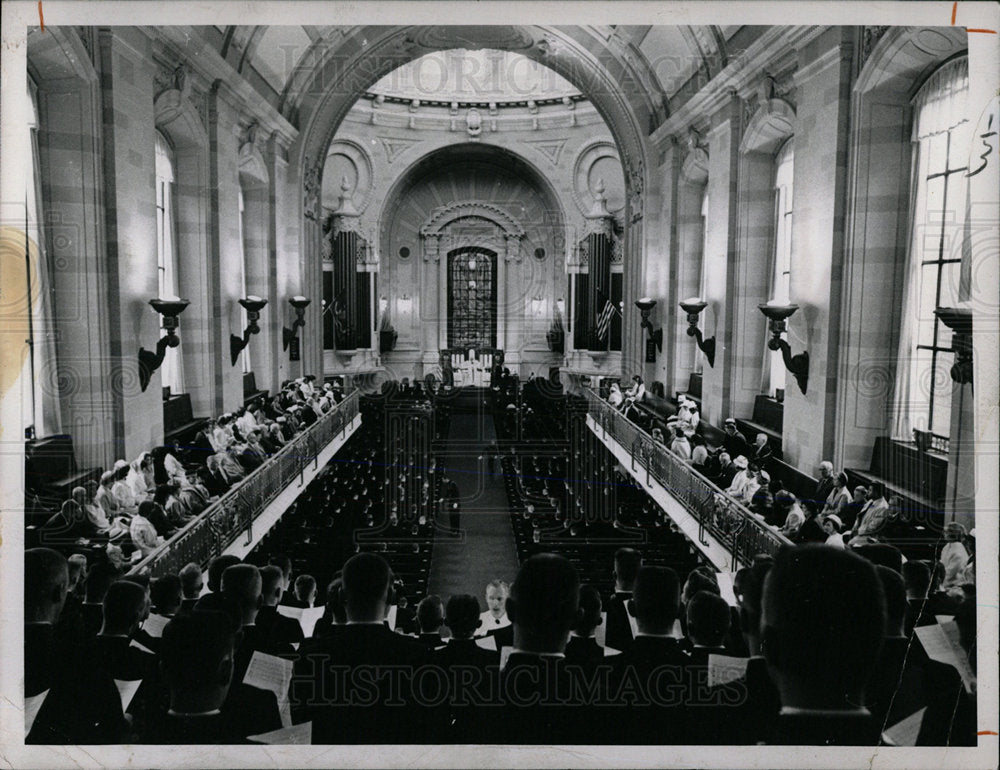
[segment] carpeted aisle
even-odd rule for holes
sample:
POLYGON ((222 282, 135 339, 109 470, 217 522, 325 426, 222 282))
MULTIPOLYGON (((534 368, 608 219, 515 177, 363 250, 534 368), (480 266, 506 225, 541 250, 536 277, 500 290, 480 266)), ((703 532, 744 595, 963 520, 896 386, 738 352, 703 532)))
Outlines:
MULTIPOLYGON (((435 537, 427 592, 437 594, 445 601, 455 593, 471 593, 479 599, 481 607, 485 609, 484 593, 486 584, 495 578, 513 581, 518 565, 506 493, 498 463, 494 468, 494 474, 490 475, 484 452, 496 437, 492 416, 472 389, 453 410, 447 448, 438 461, 445 473, 458 485, 461 503, 461 536, 456 538, 439 529, 435 537)), ((447 516, 443 515, 443 523, 447 526, 447 516)))

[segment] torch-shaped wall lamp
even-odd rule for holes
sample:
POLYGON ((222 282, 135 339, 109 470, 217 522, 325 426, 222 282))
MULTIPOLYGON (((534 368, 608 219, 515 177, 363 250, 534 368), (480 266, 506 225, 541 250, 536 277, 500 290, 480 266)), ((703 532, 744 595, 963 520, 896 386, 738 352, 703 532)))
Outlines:
POLYGON ((157 342, 155 352, 140 348, 139 355, 139 377, 141 390, 144 392, 147 388, 152 375, 161 365, 168 347, 174 348, 180 344, 180 339, 175 332, 179 325, 178 317, 189 304, 189 300, 172 297, 151 299, 149 303, 157 314, 162 316, 162 327, 167 333, 157 342))
POLYGON ((291 329, 283 327, 283 349, 287 350, 292 340, 297 337, 299 328, 305 327, 305 310, 311 302, 311 300, 301 295, 292 296, 288 301, 295 310, 296 318, 291 329))
POLYGON ((641 316, 641 321, 640 328, 649 330, 649 337, 646 348, 646 363, 655 363, 656 357, 656 353, 651 347, 655 345, 656 351, 662 351, 662 329, 654 329, 652 323, 649 319, 652 311, 656 304, 656 300, 646 297, 635 300, 636 307, 640 310, 641 316))
POLYGON ((247 346, 252 335, 261 332, 257 322, 260 316, 260 312, 269 301, 255 295, 251 295, 239 300, 239 304, 247 311, 248 323, 242 337, 231 335, 230 340, 231 364, 235 365, 241 351, 247 346))
POLYGON ((972 338, 973 324, 972 310, 968 308, 953 308, 939 307, 934 311, 936 316, 953 331, 952 345, 955 355, 955 361, 950 371, 951 378, 956 383, 961 385, 973 383, 973 342, 972 338))
POLYGON ((782 304, 773 302, 757 305, 761 311, 769 320, 772 337, 768 342, 768 348, 773 351, 781 351, 784 363, 787 369, 795 378, 802 393, 806 394, 809 368, 809 353, 805 351, 792 357, 789 343, 781 336, 787 329, 786 320, 798 310, 798 304, 782 304))
POLYGON ((714 361, 716 342, 716 337, 704 339, 698 324, 700 314, 707 306, 707 302, 700 298, 690 298, 678 303, 687 315, 688 326, 687 335, 695 338, 698 347, 704 354, 710 367, 714 367, 714 361))

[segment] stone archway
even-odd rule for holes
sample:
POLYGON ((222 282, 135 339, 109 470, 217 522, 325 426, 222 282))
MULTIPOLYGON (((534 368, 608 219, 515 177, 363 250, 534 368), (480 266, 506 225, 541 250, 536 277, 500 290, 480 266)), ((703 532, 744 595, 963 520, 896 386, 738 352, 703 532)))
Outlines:
MULTIPOLYGON (((603 117, 616 143, 623 167, 626 193, 623 262, 634 267, 626 272, 624 295, 626 308, 642 293, 643 203, 651 183, 648 132, 665 118, 664 100, 647 89, 648 80, 640 70, 643 65, 628 57, 614 35, 602 36, 595 27, 377 27, 356 27, 335 42, 320 38, 300 63, 281 98, 281 112, 301 125, 301 134, 290 149, 290 182, 302 184, 301 256, 306 269, 305 281, 318 280, 321 236, 319 200, 323 162, 339 125, 362 91, 387 73, 430 52, 459 47, 494 48, 519 52, 551 69, 579 88, 603 117)), ((642 360, 640 330, 636 324, 625 324, 622 363, 628 368, 642 360)))

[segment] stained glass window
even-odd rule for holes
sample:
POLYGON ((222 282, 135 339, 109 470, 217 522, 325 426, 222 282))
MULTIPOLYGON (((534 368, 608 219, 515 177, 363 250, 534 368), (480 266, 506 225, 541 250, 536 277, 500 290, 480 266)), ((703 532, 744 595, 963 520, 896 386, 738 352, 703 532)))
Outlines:
POLYGON ((448 344, 450 348, 479 349, 496 347, 497 311, 496 270, 496 255, 482 248, 472 247, 451 252, 448 256, 448 344))

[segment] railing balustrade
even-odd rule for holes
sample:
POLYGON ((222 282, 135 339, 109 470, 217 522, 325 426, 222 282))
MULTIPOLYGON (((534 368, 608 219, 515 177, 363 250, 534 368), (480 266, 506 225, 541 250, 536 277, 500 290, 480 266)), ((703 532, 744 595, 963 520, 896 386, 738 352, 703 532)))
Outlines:
POLYGON ((610 437, 629 452, 632 472, 644 472, 646 485, 651 487, 654 480, 670 492, 699 523, 698 537, 702 545, 707 545, 705 534, 709 534, 730 551, 732 569, 749 564, 757 553, 775 554, 782 546, 790 545, 791 541, 756 517, 746 506, 730 497, 716 485, 670 451, 591 390, 584 391, 588 404, 588 413, 602 432, 604 438, 610 437))
POLYGON ((265 463, 253 471, 157 549, 137 563, 130 572, 134 574, 148 569, 152 578, 177 573, 187 563, 193 562, 204 566, 211 559, 220 554, 243 534, 251 537, 253 523, 263 511, 297 476, 301 477, 308 466, 318 464, 318 454, 339 434, 344 434, 358 413, 359 395, 356 391, 320 417, 316 423, 292 439, 265 463))

